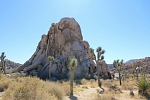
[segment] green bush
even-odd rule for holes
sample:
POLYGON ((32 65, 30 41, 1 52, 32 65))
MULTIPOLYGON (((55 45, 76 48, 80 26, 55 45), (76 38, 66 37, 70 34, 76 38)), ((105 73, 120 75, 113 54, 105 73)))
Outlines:
POLYGON ((150 88, 150 83, 146 81, 148 80, 145 79, 145 77, 142 77, 138 80, 137 85, 138 89, 142 92, 143 96, 150 88))

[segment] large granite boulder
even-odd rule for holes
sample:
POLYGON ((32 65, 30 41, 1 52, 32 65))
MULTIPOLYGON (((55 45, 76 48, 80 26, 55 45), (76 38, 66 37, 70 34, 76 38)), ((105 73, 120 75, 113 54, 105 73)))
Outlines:
POLYGON ((107 78, 111 79, 111 75, 109 66, 107 65, 109 64, 105 64, 107 63, 103 60, 101 61, 97 61, 97 71, 99 75, 103 78, 107 79, 107 78))
MULTIPOLYGON (((35 52, 30 59, 23 64, 23 65, 18 68, 14 70, 14 72, 23 71, 29 73, 29 74, 36 71, 38 76, 43 79, 49 78, 48 77, 50 72, 51 76, 50 80, 51 79, 56 79, 69 78, 69 63, 70 59, 74 57, 77 58, 78 62, 78 66, 75 69, 75 73, 74 77, 77 78, 86 78, 89 73, 91 78, 96 72, 96 65, 94 61, 89 56, 89 48, 90 46, 88 42, 87 41, 83 41, 83 39, 81 31, 80 26, 74 18, 63 18, 57 23, 52 23, 47 35, 42 35, 41 40, 38 44, 37 48, 35 52), (48 56, 52 56, 55 58, 53 62, 52 61, 52 66, 49 65, 49 62, 47 58, 48 56)), ((105 70, 105 68, 102 68, 104 71, 104 73, 108 71, 105 70)), ((95 56, 94 54, 90 54, 91 57, 91 55, 95 56)), ((109 66, 105 66, 103 67, 107 67, 109 66)))

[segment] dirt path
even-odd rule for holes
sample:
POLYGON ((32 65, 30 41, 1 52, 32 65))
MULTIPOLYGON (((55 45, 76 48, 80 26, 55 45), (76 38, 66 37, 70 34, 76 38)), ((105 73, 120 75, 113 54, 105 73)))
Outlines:
MULTIPOLYGON (((65 95, 64 100, 95 100, 95 98, 98 94, 100 97, 107 97, 105 98, 109 97, 107 96, 112 97, 118 100, 145 100, 147 99, 143 99, 139 98, 137 91, 138 90, 133 91, 135 95, 134 97, 130 97, 130 91, 123 90, 122 93, 118 94, 112 94, 108 93, 110 94, 105 93, 103 94, 99 94, 97 93, 97 89, 100 89, 98 87, 96 88, 92 88, 88 87, 88 89, 85 89, 85 90, 74 93, 74 96, 70 97, 71 96, 66 96, 65 95)), ((109 99, 108 99, 106 100, 111 100, 109 99)))
POLYGON ((88 89, 83 89, 85 90, 74 93, 74 96, 73 97, 67 96, 65 96, 64 100, 94 100, 94 98, 97 93, 96 89, 98 88, 89 88, 88 86, 88 89))
POLYGON ((2 94, 5 92, 0 92, 0 100, 2 100, 2 94))

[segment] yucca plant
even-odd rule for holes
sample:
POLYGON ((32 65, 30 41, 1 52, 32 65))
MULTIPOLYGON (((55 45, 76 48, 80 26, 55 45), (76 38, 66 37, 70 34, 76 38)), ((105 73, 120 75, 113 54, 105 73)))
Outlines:
POLYGON ((138 81, 137 84, 137 88, 138 86, 139 91, 141 91, 142 95, 145 95, 146 93, 150 88, 150 82, 147 81, 143 75, 138 81))
POLYGON ((6 73, 6 63, 7 63, 5 59, 5 57, 6 57, 4 52, 3 51, 0 57, 1 63, 1 69, 2 67, 1 72, 2 70, 5 75, 6 73))
MULTIPOLYGON (((103 51, 101 47, 98 47, 96 51, 97 53, 97 59, 96 63, 98 64, 98 62, 102 61, 104 58, 103 53, 104 55, 105 51, 104 49, 103 51)), ((101 89, 102 82, 100 80, 100 75, 99 77, 100 73, 101 72, 97 72, 98 78, 98 85, 101 89)), ((98 68, 98 66, 96 67, 98 68)), ((100 70, 96 70, 98 71, 100 70)))
POLYGON ((49 68, 49 80, 51 77, 50 68, 52 65, 52 61, 53 63, 54 57, 52 56, 48 56, 48 60, 50 61, 49 68))
POLYGON ((142 75, 143 76, 145 76, 146 68, 144 65, 141 69, 142 75))
POLYGON ((74 69, 77 65, 77 59, 76 58, 72 58, 70 61, 70 67, 69 65, 70 75, 70 95, 73 95, 73 87, 74 73, 74 69))
POLYGON ((101 50, 103 49, 100 47, 98 47, 96 51, 97 53, 97 60, 99 61, 101 57, 101 55, 105 53, 105 50, 101 50))
POLYGON ((133 77, 136 77, 136 71, 134 71, 136 70, 132 71, 133 77))
POLYGON ((122 83, 121 80, 121 76, 120 72, 123 64, 123 60, 122 59, 119 63, 119 60, 114 60, 113 65, 117 70, 119 74, 119 77, 120 87, 122 83))
POLYGON ((136 69, 135 68, 137 79, 138 81, 138 69, 137 65, 138 67, 138 62, 134 62, 133 64, 136 69))

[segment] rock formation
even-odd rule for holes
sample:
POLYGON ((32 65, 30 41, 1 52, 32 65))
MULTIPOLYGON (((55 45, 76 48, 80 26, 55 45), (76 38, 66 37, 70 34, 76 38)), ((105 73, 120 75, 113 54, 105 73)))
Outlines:
MULTIPOLYGON (((150 73, 150 57, 144 57, 146 58, 138 59, 137 59, 130 63, 126 63, 123 67, 123 70, 127 70, 130 74, 131 73, 137 68, 138 68, 138 72, 144 72, 142 71, 149 73, 150 73)), ((127 60, 127 62, 128 62, 128 61, 127 60)))
POLYGON ((6 58, 7 63, 6 64, 6 70, 9 69, 13 69, 18 67, 22 65, 23 64, 17 63, 16 63, 7 59, 6 58))
POLYGON ((105 64, 107 63, 103 60, 102 61, 98 61, 97 64, 97 70, 100 74, 101 77, 105 78, 109 78, 110 79, 111 78, 110 69, 108 65, 109 64, 105 64))
MULTIPOLYGON (((48 56, 52 56, 55 58, 53 62, 52 61, 52 66, 50 67, 51 79, 56 79, 69 78, 69 71, 68 67, 70 59, 73 57, 77 58, 78 62, 78 66, 75 69, 75 78, 86 78, 90 77, 88 75, 91 74, 90 76, 91 79, 96 71, 96 67, 94 62, 93 59, 90 59, 89 55, 91 56, 95 56, 92 54, 90 54, 89 49, 89 44, 87 41, 83 41, 83 39, 81 31, 80 26, 76 21, 74 18, 63 18, 57 23, 52 23, 47 35, 42 35, 41 40, 38 44, 37 48, 35 52, 29 60, 27 61, 21 66, 13 71, 14 72, 24 71, 25 72, 32 75, 33 73, 38 75, 40 78, 44 79, 48 78, 49 62, 47 58, 48 56)), ((103 72, 105 73, 109 72, 109 68, 103 72)), ((103 66, 106 67, 108 68, 108 66, 103 66)), ((96 58, 94 57, 93 57, 91 58, 96 58)))

